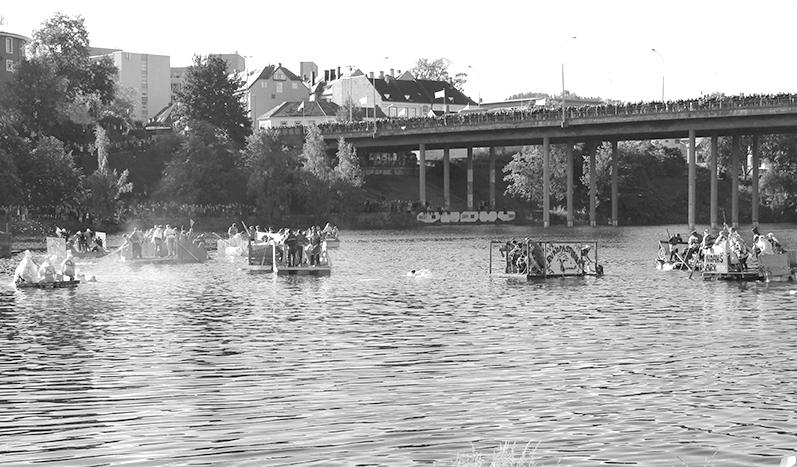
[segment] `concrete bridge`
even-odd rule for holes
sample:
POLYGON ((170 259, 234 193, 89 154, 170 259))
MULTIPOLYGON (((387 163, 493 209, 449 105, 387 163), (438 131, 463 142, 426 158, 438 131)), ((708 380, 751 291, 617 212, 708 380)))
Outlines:
MULTIPOLYGON (((688 138, 688 224, 691 231, 695 225, 696 164, 695 151, 695 138, 711 137, 710 168, 713 174, 711 181, 710 219, 712 227, 718 227, 717 172, 717 137, 732 136, 732 153, 729 170, 732 182, 731 219, 733 226, 739 225, 738 192, 738 174, 741 154, 740 135, 753 135, 752 159, 752 223, 757 226, 759 201, 758 176, 759 159, 758 135, 797 132, 797 95, 773 96, 741 96, 709 98, 663 103, 608 105, 560 109, 536 109, 449 115, 438 118, 418 118, 321 125, 322 133, 330 148, 336 148, 338 138, 343 137, 360 151, 386 152, 404 150, 419 151, 419 198, 422 203, 426 203, 426 150, 443 149, 443 189, 446 208, 450 202, 450 171, 449 152, 451 148, 467 148, 468 209, 473 210, 473 147, 488 147, 490 156, 490 205, 495 207, 495 148, 504 146, 543 145, 543 224, 550 226, 550 144, 567 144, 567 223, 573 226, 573 143, 610 141, 612 145, 612 224, 617 226, 618 212, 617 141, 680 138, 688 138)), ((589 190, 590 224, 596 226, 595 154, 593 150, 589 155, 590 185, 589 190)), ((281 138, 288 144, 304 141, 303 127, 279 128, 281 138)))

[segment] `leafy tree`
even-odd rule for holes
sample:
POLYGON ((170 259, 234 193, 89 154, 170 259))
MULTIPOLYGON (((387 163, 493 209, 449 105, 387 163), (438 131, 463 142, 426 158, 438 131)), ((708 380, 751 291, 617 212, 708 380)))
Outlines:
POLYGON ((760 151, 770 163, 770 168, 764 174, 761 181, 761 191, 764 203, 768 206, 777 217, 786 220, 792 220, 797 218, 797 136, 789 134, 771 135, 760 138, 760 151))
POLYGON ((338 163, 334 170, 336 179, 346 185, 358 188, 362 187, 364 180, 363 172, 360 166, 356 150, 352 144, 346 142, 344 138, 340 137, 338 141, 338 151, 337 153, 338 163))
POLYGON ((414 67, 409 71, 418 79, 424 79, 444 81, 451 83, 458 90, 463 91, 465 83, 467 82, 467 74, 463 72, 456 73, 453 77, 450 76, 449 71, 450 60, 446 58, 439 58, 431 60, 424 58, 419 58, 414 67))
POLYGON ((132 192, 133 185, 127 181, 128 171, 123 171, 121 175, 109 168, 107 147, 109 143, 105 130, 98 126, 96 133, 96 143, 98 162, 98 169, 84 180, 85 196, 86 196, 85 205, 91 214, 96 227, 110 221, 115 221, 122 205, 121 199, 124 194, 132 192))
POLYGON ((332 170, 330 166, 326 151, 326 144, 319 128, 315 125, 310 125, 307 129, 305 140, 301 156, 303 170, 311 174, 323 183, 329 184, 332 179, 332 170))
POLYGON ((241 146, 245 143, 246 137, 252 133, 251 126, 252 122, 248 117, 244 104, 239 94, 244 84, 243 80, 235 75, 228 75, 225 61, 217 56, 210 55, 205 57, 195 55, 193 65, 187 68, 184 87, 176 95, 177 106, 175 110, 177 119, 184 124, 191 121, 204 121, 225 131, 231 140, 241 146))
POLYGON ((71 155, 66 152, 62 143, 57 138, 45 136, 38 140, 34 148, 27 157, 20 158, 17 162, 19 173, 23 182, 23 188, 22 197, 25 204, 30 207, 56 209, 67 204, 72 204, 80 195, 82 174, 74 165, 71 155))
MULTIPOLYGON (((513 155, 512 160, 507 163, 503 170, 505 174, 504 179, 508 184, 505 190, 505 195, 530 201, 537 208, 543 207, 543 187, 542 183, 543 171, 543 146, 524 146, 521 151, 513 155)), ((560 201, 566 198, 567 178, 567 154, 564 146, 552 145, 550 153, 551 157, 550 164, 550 192, 553 198, 560 201)))
POLYGON ((47 62, 35 58, 30 60, 22 61, 17 67, 12 79, 6 83, 4 91, 0 95, 7 115, 13 115, 13 120, 22 135, 26 137, 37 137, 43 135, 51 135, 66 118, 65 107, 69 101, 66 94, 66 80, 56 75, 54 67, 47 62))
POLYGON ((162 197, 190 204, 211 204, 237 202, 242 198, 243 188, 241 182, 242 178, 237 168, 238 152, 223 130, 217 128, 207 122, 197 121, 189 124, 184 141, 173 158, 165 167, 159 194, 162 197))
POLYGON ((297 156, 282 145, 273 130, 262 129, 257 131, 247 139, 247 145, 243 152, 242 161, 245 172, 249 174, 247 181, 247 193, 248 197, 265 217, 271 221, 289 213, 293 198, 295 186, 299 183, 299 162, 297 156))

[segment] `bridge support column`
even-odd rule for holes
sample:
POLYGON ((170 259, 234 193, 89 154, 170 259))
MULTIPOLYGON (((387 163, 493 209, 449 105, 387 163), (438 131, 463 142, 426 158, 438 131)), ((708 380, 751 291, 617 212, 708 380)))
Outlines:
POLYGON ((711 136, 711 143, 709 167, 710 171, 710 221, 711 229, 714 230, 718 229, 718 190, 717 167, 718 145, 718 136, 711 136))
POLYGON ((618 198, 618 160, 619 156, 618 149, 618 141, 612 141, 611 146, 612 144, 611 162, 612 166, 611 185, 612 209, 612 225, 616 228, 618 225, 618 217, 619 213, 618 198))
POLYGON ((574 227, 574 209, 573 205, 574 189, 574 180, 573 182, 574 172, 573 161, 574 157, 572 144, 568 143, 565 148, 567 157, 567 190, 566 194, 567 198, 567 227, 574 227))
POLYGON ((491 209, 495 209, 496 203, 496 193, 495 189, 496 173, 495 168, 496 156, 494 147, 489 147, 489 185, 490 207, 491 209))
POLYGON ((687 156, 688 164, 688 228, 691 233, 695 228, 696 189, 696 166, 695 141, 696 135, 695 130, 689 130, 688 137, 688 152, 687 156))
POLYGON ((426 152, 425 144, 421 143, 419 146, 419 190, 420 202, 422 206, 422 209, 425 209, 426 201, 426 157, 425 150, 426 152))
POLYGON ((590 182, 589 191, 590 227, 596 227, 597 223, 596 211, 597 203, 596 196, 597 192, 596 177, 596 149, 593 143, 588 143, 589 157, 590 182))
POLYGON ((550 136, 544 136, 543 141, 543 218, 543 227, 550 227, 550 150, 550 136))
POLYGON ((467 209, 471 212, 474 208, 474 189, 473 156, 473 148, 468 146, 467 151, 467 209))
POLYGON ((443 151, 443 189, 444 207, 446 210, 450 210, 450 150, 447 146, 443 151))
POLYGON ((758 135, 754 135, 752 142, 752 172, 751 176, 752 186, 752 204, 751 217, 752 225, 756 228, 759 224, 759 156, 760 158, 759 149, 759 142, 758 135))
POLYGON ((731 186, 731 226, 738 228, 739 224, 739 189, 738 185, 739 173, 739 162, 741 150, 741 141, 739 136, 732 136, 732 146, 730 166, 731 186))

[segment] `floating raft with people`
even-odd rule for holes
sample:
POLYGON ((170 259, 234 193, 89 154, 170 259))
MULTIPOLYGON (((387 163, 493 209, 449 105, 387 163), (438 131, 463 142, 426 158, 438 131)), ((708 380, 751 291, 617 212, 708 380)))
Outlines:
POLYGON ((273 272, 274 256, 274 246, 272 242, 258 242, 253 240, 249 240, 247 249, 248 269, 251 272, 256 272, 269 273, 273 272))
POLYGON ((79 280, 46 281, 36 282, 30 282, 18 280, 14 282, 15 288, 23 289, 27 288, 46 289, 71 288, 77 287, 80 283, 79 280))
POLYGON ((332 264, 328 253, 325 248, 319 256, 319 264, 313 265, 300 261, 298 265, 288 262, 288 254, 282 244, 277 247, 272 249, 272 256, 273 272, 278 276, 292 276, 296 275, 309 276, 327 276, 331 275, 332 264))
POLYGON ((598 263, 598 241, 535 241, 528 238, 520 241, 490 241, 490 260, 489 273, 504 275, 510 277, 523 277, 528 280, 575 277, 598 276, 603 276, 603 266, 598 263))
POLYGON ((681 240, 676 241, 670 240, 659 240, 658 254, 656 260, 656 266, 658 270, 666 271, 677 270, 689 270, 690 268, 683 256, 683 254, 686 250, 687 243, 681 240))

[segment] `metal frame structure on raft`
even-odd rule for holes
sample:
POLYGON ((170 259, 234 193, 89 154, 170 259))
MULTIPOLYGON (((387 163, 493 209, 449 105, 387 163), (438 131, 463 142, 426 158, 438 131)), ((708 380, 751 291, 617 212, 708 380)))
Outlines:
POLYGON ((598 262, 598 241, 543 241, 525 240, 519 243, 522 248, 525 242, 525 261, 519 266, 506 262, 503 273, 493 273, 493 245, 505 245, 510 242, 491 240, 489 246, 489 273, 505 275, 509 277, 524 277, 528 280, 555 278, 598 276, 603 275, 603 268, 598 262))

